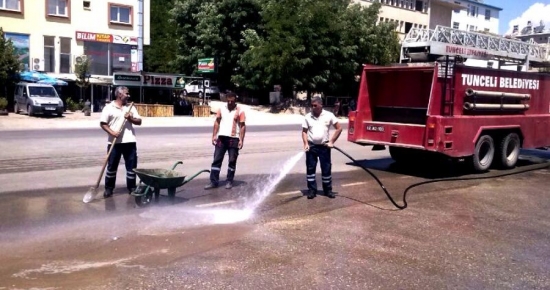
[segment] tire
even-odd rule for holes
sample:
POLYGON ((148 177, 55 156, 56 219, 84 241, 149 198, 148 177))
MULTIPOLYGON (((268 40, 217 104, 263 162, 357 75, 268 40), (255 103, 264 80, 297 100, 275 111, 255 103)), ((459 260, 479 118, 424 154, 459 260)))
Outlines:
POLYGON ((27 112, 28 116, 34 116, 34 112, 32 108, 32 106, 28 105, 27 108, 27 112))
POLYGON ((20 111, 18 106, 17 102, 15 102, 14 107, 14 112, 15 114, 19 114, 20 111))
POLYGON ((518 160, 521 143, 519 136, 515 133, 510 133, 503 138, 500 143, 497 152, 497 159, 501 167, 506 169, 513 168, 516 164, 518 160))
POLYGON ((488 135, 482 135, 478 140, 475 147, 474 153, 472 157, 472 163, 475 171, 480 172, 487 171, 490 167, 493 161, 495 153, 495 148, 494 141, 492 137, 488 135))

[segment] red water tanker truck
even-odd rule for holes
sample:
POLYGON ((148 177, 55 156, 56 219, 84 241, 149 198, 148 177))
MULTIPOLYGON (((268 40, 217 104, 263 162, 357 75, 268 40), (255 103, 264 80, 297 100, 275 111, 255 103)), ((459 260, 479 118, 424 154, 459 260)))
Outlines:
MULTIPOLYGON (((348 141, 363 145, 388 146, 391 157, 398 162, 409 161, 418 156, 445 156, 470 162, 476 171, 484 171, 494 165, 508 169, 516 165, 520 148, 536 148, 550 146, 550 74, 475 67, 470 67, 455 61, 450 62, 448 56, 443 56, 447 60, 420 64, 408 63, 386 66, 364 66, 361 77, 356 110, 349 113, 348 141)), ((461 60, 459 56, 452 59, 461 60)), ((442 54, 437 55, 441 60, 442 54)))

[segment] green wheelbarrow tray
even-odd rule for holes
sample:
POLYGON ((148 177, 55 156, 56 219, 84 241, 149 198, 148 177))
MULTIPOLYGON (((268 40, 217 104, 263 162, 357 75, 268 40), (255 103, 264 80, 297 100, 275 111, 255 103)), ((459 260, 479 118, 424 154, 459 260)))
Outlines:
POLYGON ((207 172, 208 174, 211 170, 201 170, 186 180, 186 175, 174 170, 176 166, 184 162, 179 161, 174 164, 171 170, 163 169, 141 169, 137 168, 133 170, 140 179, 140 186, 131 194, 134 196, 143 196, 147 194, 150 188, 154 189, 156 195, 158 195, 161 189, 168 189, 168 196, 174 196, 177 188, 184 185, 202 173, 207 172), (142 188, 141 183, 146 184, 146 189, 142 188))

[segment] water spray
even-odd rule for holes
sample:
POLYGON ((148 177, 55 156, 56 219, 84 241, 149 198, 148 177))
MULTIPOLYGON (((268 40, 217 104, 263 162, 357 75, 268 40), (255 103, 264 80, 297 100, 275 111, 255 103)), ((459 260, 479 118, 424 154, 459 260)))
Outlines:
POLYGON ((347 157, 355 164, 360 167, 364 170, 375 179, 378 184, 382 189, 388 198, 395 207, 399 209, 405 209, 408 205, 406 199, 406 195, 408 191, 415 187, 431 183, 450 181, 480 180, 485 179, 495 178, 518 174, 541 169, 548 168, 550 165, 550 161, 548 161, 530 166, 526 169, 519 171, 515 171, 506 173, 498 174, 494 174, 483 176, 476 177, 454 178, 447 178, 437 179, 416 183, 411 185, 404 190, 403 195, 403 205, 397 204, 379 178, 367 168, 361 164, 348 154, 338 147, 334 146, 333 148, 337 150, 341 153, 347 157))

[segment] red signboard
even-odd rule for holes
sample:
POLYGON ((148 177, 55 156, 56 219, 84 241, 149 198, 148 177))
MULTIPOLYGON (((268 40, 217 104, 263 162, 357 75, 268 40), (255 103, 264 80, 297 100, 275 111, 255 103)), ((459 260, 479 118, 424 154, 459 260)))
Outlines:
POLYGON ((83 41, 98 42, 115 43, 120 44, 137 45, 138 42, 137 37, 133 37, 117 35, 98 33, 86 32, 76 31, 76 40, 83 41))

